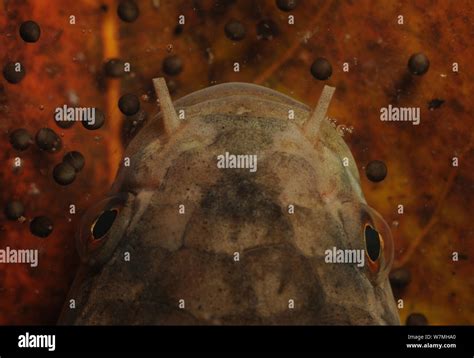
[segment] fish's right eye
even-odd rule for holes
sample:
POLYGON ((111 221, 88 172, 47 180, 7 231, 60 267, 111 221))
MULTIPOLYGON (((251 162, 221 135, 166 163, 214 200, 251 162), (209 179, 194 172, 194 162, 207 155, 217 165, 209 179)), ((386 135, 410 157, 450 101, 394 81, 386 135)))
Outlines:
POLYGON ((130 194, 125 193, 121 193, 105 199, 88 209, 82 218, 81 225, 77 239, 77 248, 81 258, 84 262, 91 263, 95 263, 104 259, 113 252, 120 239, 128 226, 131 214, 129 204, 130 194))
POLYGON ((92 225, 91 230, 92 239, 96 240, 100 240, 104 238, 111 228, 116 218, 117 218, 118 211, 117 207, 113 209, 108 209, 102 212, 97 218, 92 225))
POLYGON ((368 269, 374 274, 383 279, 387 275, 393 261, 394 249, 390 228, 380 214, 372 208, 366 205, 363 205, 364 209, 362 212, 362 221, 363 225, 361 235, 363 238, 364 243, 368 269))

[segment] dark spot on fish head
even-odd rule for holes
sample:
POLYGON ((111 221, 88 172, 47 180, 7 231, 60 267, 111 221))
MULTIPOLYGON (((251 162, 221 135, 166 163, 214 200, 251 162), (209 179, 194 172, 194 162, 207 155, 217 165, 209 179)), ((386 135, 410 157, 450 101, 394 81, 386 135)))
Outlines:
POLYGON ((271 222, 279 219, 282 215, 279 205, 275 203, 273 194, 257 183, 250 177, 250 176, 235 174, 224 175, 220 181, 208 191, 201 203, 201 207, 212 215, 219 215, 232 218, 236 220, 251 221, 260 221, 271 222))

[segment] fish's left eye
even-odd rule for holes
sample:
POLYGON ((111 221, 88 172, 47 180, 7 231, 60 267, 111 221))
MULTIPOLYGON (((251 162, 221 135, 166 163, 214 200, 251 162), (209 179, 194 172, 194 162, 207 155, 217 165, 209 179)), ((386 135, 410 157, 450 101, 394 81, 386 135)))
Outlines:
POLYGON ((379 278, 383 279, 388 273, 393 260, 393 242, 390 230, 387 224, 380 215, 372 208, 366 205, 363 205, 362 218, 363 225, 361 234, 365 248, 365 254, 368 268, 371 273, 376 274, 379 278))
POLYGON ((383 244, 381 236, 377 230, 373 228, 369 223, 365 225, 364 233, 365 243, 367 255, 372 262, 374 262, 378 260, 380 256, 383 244))

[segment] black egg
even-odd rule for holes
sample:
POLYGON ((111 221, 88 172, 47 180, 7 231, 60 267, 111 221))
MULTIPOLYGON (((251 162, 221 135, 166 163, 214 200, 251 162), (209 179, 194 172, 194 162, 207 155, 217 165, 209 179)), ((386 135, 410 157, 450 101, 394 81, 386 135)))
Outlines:
POLYGON ((33 141, 32 137, 29 132, 25 129, 23 128, 22 128, 14 130, 9 137, 10 143, 14 149, 21 151, 22 151, 26 150, 33 141))
POLYGON ((129 116, 136 114, 139 111, 140 107, 140 103, 139 99, 136 95, 132 94, 126 94, 121 96, 118 102, 118 106, 121 112, 126 115, 129 116))
POLYGON ((413 313, 409 315, 406 320, 406 325, 409 326, 424 326, 428 325, 428 323, 427 319, 423 314, 419 313, 413 313))
POLYGON ((43 238, 45 238, 50 235, 53 230, 53 223, 48 217, 44 216, 36 216, 30 223, 30 232, 34 235, 43 238))
POLYGON ((430 65, 430 61, 429 60, 425 55, 421 53, 418 53, 411 56, 408 62, 408 68, 411 73, 415 75, 421 75, 425 74, 428 70, 430 65))
POLYGON ((411 275, 410 271, 406 268, 405 267, 401 267, 401 268, 394 269, 394 270, 390 272, 389 277, 390 282, 393 288, 402 289, 404 288, 410 283, 411 279, 411 275))
POLYGON ((314 78, 318 79, 319 80, 327 80, 332 74, 332 67, 330 63, 327 59, 323 58, 317 58, 313 63, 310 69, 310 71, 314 78))
POLYGON ((119 3, 117 10, 117 13, 120 19, 126 22, 132 22, 136 20, 138 18, 139 14, 139 9, 135 1, 129 0, 124 0, 119 3))
POLYGON ((63 162, 56 165, 53 170, 53 177, 56 182, 61 185, 68 185, 72 183, 75 179, 76 175, 76 171, 74 167, 70 164, 66 162, 63 162))
POLYGON ((244 25, 240 22, 236 20, 230 20, 230 21, 226 23, 225 28, 224 28, 226 36, 230 39, 235 41, 239 41, 243 39, 246 35, 246 31, 244 25))
POLYGON ((297 0, 276 0, 276 4, 277 6, 280 10, 288 12, 295 9, 297 5, 297 0))
POLYGON ((108 60, 104 65, 104 71, 107 77, 118 78, 124 76, 125 72, 125 62, 120 59, 115 58, 108 60))
POLYGON ((19 31, 21 38, 26 42, 33 43, 38 41, 40 37, 41 31, 39 26, 36 22, 32 21, 26 21, 21 24, 19 31))
POLYGON ((104 125, 105 121, 105 115, 100 109, 96 108, 95 109, 95 121, 93 125, 91 123, 90 125, 88 121, 81 121, 81 122, 84 127, 85 128, 89 130, 95 130, 100 128, 104 125))
POLYGON ((170 78, 171 79, 166 79, 166 82, 169 92, 171 95, 175 94, 179 86, 179 84, 177 80, 170 78))
POLYGON ((37 133, 35 139, 37 146, 42 150, 52 153, 59 151, 62 147, 62 143, 61 139, 52 129, 48 128, 41 128, 37 133))
POLYGON ((13 201, 8 202, 5 208, 4 213, 8 220, 17 220, 24 215, 24 208, 23 203, 17 200, 13 200, 13 201))
POLYGON ((3 69, 3 75, 4 77, 7 81, 8 82, 12 84, 17 84, 24 78, 25 74, 25 70, 23 65, 19 62, 10 62, 6 63, 3 69))
POLYGON ((54 111, 53 115, 54 121, 58 127, 62 128, 63 129, 67 129, 72 127, 76 122, 71 120, 72 121, 64 120, 56 120, 56 114, 54 111))
POLYGON ((366 168, 366 175, 369 180, 373 182, 379 182, 385 179, 385 178, 387 174, 387 168, 384 162, 383 162, 379 160, 374 160, 369 163, 366 168))
POLYGON ((85 165, 85 161, 84 157, 80 152, 76 151, 71 151, 67 153, 66 153, 63 158, 63 162, 68 164, 72 166, 75 170, 77 172, 81 171, 85 165))
POLYGON ((171 76, 176 75, 177 75, 182 71, 183 65, 181 58, 175 55, 170 55, 172 56, 167 56, 163 61, 162 68, 164 73, 171 76))

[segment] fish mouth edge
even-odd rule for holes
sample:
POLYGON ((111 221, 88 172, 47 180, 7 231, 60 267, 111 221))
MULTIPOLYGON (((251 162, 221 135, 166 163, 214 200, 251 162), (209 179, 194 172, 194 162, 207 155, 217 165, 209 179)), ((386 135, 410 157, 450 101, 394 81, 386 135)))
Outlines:
POLYGON ((234 96, 245 96, 273 102, 282 103, 296 107, 303 110, 309 111, 311 109, 301 102, 285 94, 267 87, 251 83, 241 82, 226 82, 201 89, 183 96, 173 102, 176 107, 188 107, 208 101, 212 98, 213 101, 217 101, 234 96))

